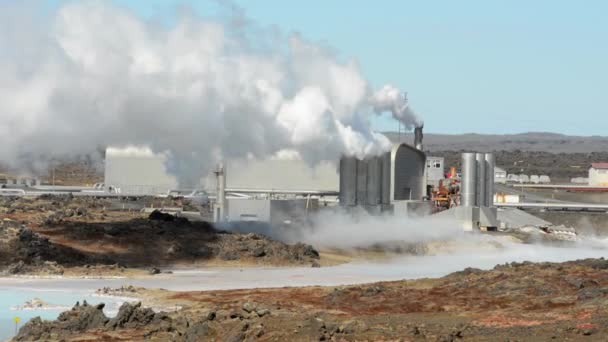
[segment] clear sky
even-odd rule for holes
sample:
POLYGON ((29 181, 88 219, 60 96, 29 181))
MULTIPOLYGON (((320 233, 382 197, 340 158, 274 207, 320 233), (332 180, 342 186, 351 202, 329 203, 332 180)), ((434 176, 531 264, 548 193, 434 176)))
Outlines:
MULTIPOLYGON (((608 135, 608 108, 605 104, 608 82, 608 1, 512 0, 420 0, 416 1, 396 0, 359 1, 355 0, 281 0, 238 0, 234 3, 241 7, 249 18, 262 25, 274 25, 286 32, 297 31, 310 40, 323 42, 335 48, 343 56, 358 60, 364 73, 375 87, 390 83, 408 91, 411 104, 424 119, 427 132, 456 133, 472 132, 483 133, 514 133, 530 131, 546 131, 583 135, 608 135)), ((195 0, 114 0, 118 5, 130 7, 142 17, 165 20, 171 16, 176 6, 185 5, 193 8, 203 15, 212 13, 215 1, 195 0)), ((385 117, 374 122, 378 130, 395 130, 397 125, 385 117)), ((53 0, 48 3, 57 4, 62 0, 53 0)))

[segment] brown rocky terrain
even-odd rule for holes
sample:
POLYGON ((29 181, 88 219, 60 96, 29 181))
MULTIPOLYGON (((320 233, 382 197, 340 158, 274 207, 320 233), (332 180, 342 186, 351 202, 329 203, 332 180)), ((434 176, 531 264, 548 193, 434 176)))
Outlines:
POLYGON ((21 328, 15 341, 46 340, 83 341, 145 340, 168 341, 356 341, 496 341, 519 341, 572 340, 605 341, 608 337, 608 261, 601 258, 562 263, 514 263, 497 266, 491 270, 466 269, 439 279, 387 282, 358 286, 286 288, 198 292, 173 292, 161 290, 121 289, 116 292, 120 295, 125 291, 139 295, 145 302, 181 308, 176 312, 156 313, 137 304, 125 304, 115 318, 106 318, 99 306, 77 305, 53 322, 34 319, 21 328))
POLYGON ((288 245, 257 234, 242 234, 219 231, 207 222, 192 222, 187 219, 155 211, 150 214, 126 210, 107 210, 112 204, 104 200, 48 196, 43 198, 34 199, 0 198, 0 269, 5 274, 93 275, 128 274, 134 268, 157 273, 159 267, 169 267, 175 265, 280 265, 306 265, 317 264, 320 254, 310 246, 302 244, 288 245))

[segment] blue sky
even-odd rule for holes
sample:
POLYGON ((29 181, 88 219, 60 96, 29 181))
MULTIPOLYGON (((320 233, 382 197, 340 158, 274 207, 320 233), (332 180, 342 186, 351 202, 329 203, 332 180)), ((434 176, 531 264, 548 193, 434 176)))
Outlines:
MULTIPOLYGON (((546 131, 582 135, 608 135, 608 107, 605 100, 608 89, 608 1, 510 0, 414 1, 398 0, 390 1, 324 0, 290 1, 268 0, 236 0, 236 4, 241 7, 249 18, 264 26, 274 25, 286 32, 297 31, 310 40, 324 42, 338 50, 342 56, 358 60, 365 76, 377 87, 389 82, 407 91, 412 105, 425 120, 427 132, 456 133, 514 133, 530 131, 546 131)), ((112 0, 116 4, 129 7, 145 18, 168 20, 178 5, 188 5, 203 15, 213 15, 214 1, 159 0, 112 0)), ((374 125, 378 130, 396 130, 396 124, 387 118, 379 118, 374 125)), ((57 4, 61 0, 53 0, 48 3, 57 4)))

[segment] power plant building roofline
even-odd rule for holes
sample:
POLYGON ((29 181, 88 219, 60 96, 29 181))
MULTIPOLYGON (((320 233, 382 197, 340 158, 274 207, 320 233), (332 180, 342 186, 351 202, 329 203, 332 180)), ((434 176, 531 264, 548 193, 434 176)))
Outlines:
POLYGON ((406 143, 396 143, 395 145, 394 143, 391 149, 391 156, 394 156, 397 152, 398 149, 403 147, 407 149, 409 149, 415 152, 421 156, 425 158, 426 158, 426 155, 422 150, 418 149, 415 147, 406 143))
POLYGON ((608 162, 602 162, 600 163, 593 163, 591 164, 591 168, 596 169, 608 169, 608 162))

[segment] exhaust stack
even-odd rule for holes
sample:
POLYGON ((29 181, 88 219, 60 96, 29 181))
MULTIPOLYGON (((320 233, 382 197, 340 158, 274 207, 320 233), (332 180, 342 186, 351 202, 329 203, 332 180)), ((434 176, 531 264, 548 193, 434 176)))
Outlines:
POLYGON ((215 172, 216 176, 217 184, 216 201, 214 211, 214 222, 223 222, 227 220, 227 211, 226 196, 225 192, 226 186, 226 171, 225 167, 223 163, 219 163, 215 172))
POLYGON ((414 144, 415 148, 419 150, 423 150, 423 125, 415 127, 414 132, 414 144))

